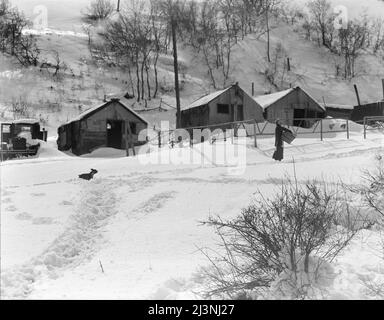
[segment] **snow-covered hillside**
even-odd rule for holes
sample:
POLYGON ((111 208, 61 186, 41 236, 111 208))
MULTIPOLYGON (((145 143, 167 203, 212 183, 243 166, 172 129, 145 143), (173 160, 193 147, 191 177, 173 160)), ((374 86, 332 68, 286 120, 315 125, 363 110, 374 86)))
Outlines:
MULTIPOLYGON (((23 69, 6 57, 0 57, 0 114, 2 118, 12 118, 12 101, 27 101, 30 106, 30 117, 38 118, 55 134, 57 127, 86 109, 100 102, 106 94, 121 94, 130 90, 126 72, 113 68, 95 67, 88 50, 87 37, 78 35, 83 32, 79 12, 89 1, 83 1, 67 3, 56 6, 52 0, 37 3, 48 6, 49 27, 60 31, 45 32, 38 38, 43 58, 52 59, 53 50, 59 51, 61 60, 68 66, 65 76, 58 82, 48 74, 35 68, 23 69)), ((358 84, 361 102, 366 103, 382 99, 381 79, 384 72, 384 65, 380 58, 367 53, 359 57, 356 69, 357 75, 352 81, 347 81, 335 76, 335 65, 337 57, 315 43, 306 39, 297 26, 288 25, 280 19, 272 23, 271 38, 271 55, 279 45, 290 61, 292 70, 285 84, 302 87, 321 103, 348 105, 356 105, 356 99, 353 84, 358 84)), ((238 81, 244 90, 251 94, 251 84, 255 82, 255 95, 277 90, 267 80, 265 75, 268 65, 266 58, 266 37, 257 38, 253 35, 248 35, 233 48, 229 83, 238 81)), ((189 47, 179 46, 180 80, 182 84, 181 99, 182 105, 186 105, 205 94, 215 90, 212 86, 202 57, 194 52, 189 47)), ((159 57, 159 71, 160 87, 165 90, 155 99, 148 101, 148 108, 159 107, 160 99, 175 107, 173 88, 173 65, 171 53, 159 57)), ((175 122, 175 112, 171 107, 168 113, 143 113, 152 125, 158 125, 161 119, 175 122)), ((18 0, 13 3, 26 12, 27 16, 33 17, 33 9, 37 2, 18 0)), ((334 4, 343 4, 355 12, 363 10, 360 1, 335 1, 334 4)), ((373 12, 384 12, 383 3, 376 0, 369 0, 365 5, 373 12)), ((143 110, 144 103, 135 107, 143 110)), ((298 5, 304 5, 298 0, 298 5)))
MULTIPOLYGON (((368 131, 367 139, 363 138, 362 126, 349 121, 350 139, 347 139, 345 120, 329 119, 323 121, 324 128, 329 131, 320 142, 319 127, 314 133, 303 129, 293 144, 285 147, 285 159, 281 164, 271 160, 275 148, 274 125, 268 124, 265 130, 270 136, 258 137, 256 149, 253 138, 246 138, 245 158, 238 154, 233 163, 220 162, 231 148, 242 145, 237 138, 191 146, 187 142, 172 149, 167 144, 159 150, 156 144, 150 146, 151 156, 125 157, 125 150, 100 149, 81 157, 57 151, 57 127, 102 101, 107 94, 122 94, 130 90, 127 72, 121 69, 97 65, 91 56, 81 23, 81 11, 91 0, 68 0, 60 3, 56 0, 10 0, 31 18, 36 5, 47 5, 49 29, 42 31, 31 30, 37 35, 43 58, 51 59, 55 49, 67 68, 58 79, 40 68, 23 68, 8 56, 0 55, 0 120, 14 118, 12 107, 18 103, 28 105, 28 117, 37 118, 48 131, 48 143, 42 143, 38 156, 27 159, 7 161, 0 164, 1 197, 1 299, 200 299, 205 284, 199 268, 211 264, 200 249, 207 248, 219 250, 217 243, 221 241, 212 228, 202 224, 211 216, 234 218, 251 202, 259 191, 266 197, 276 195, 285 177, 292 178, 296 172, 299 184, 304 184, 308 179, 334 186, 341 182, 348 186, 359 186, 362 182, 362 171, 373 167, 376 156, 384 152, 384 131, 368 131), (79 180, 78 175, 89 172, 92 167, 98 171, 93 181, 79 180)), ((363 53, 358 61, 356 78, 349 82, 335 76, 335 56, 312 41, 306 40, 299 27, 279 20, 271 22, 271 54, 278 46, 290 60, 291 69, 288 84, 302 87, 321 103, 355 106, 356 100, 353 84, 357 83, 362 103, 382 100, 381 80, 384 74, 384 65, 381 58, 370 53, 363 53)), ((367 289, 367 283, 384 283, 384 263, 382 253, 383 231, 375 228, 360 231, 349 247, 333 262, 329 271, 330 281, 324 291, 324 299, 379 299, 378 295, 367 289)), ((244 90, 251 94, 251 83, 255 84, 255 95, 276 90, 266 78, 266 38, 248 35, 233 47, 229 83, 237 81, 244 90)), ((175 123, 173 58, 170 51, 160 56, 158 64, 160 95, 148 102, 146 111, 144 101, 133 106, 152 126, 158 128, 161 121, 169 121, 171 128, 175 123)), ((202 56, 180 43, 179 58, 182 107, 213 90, 202 56)), ((384 17, 384 1, 333 0, 333 5, 346 5, 352 17, 359 15, 365 6, 370 16, 384 17)), ((298 5, 303 5, 306 0, 295 0, 298 5)))
MULTIPOLYGON (((198 274, 198 268, 210 264, 198 248, 216 248, 218 239, 211 228, 200 224, 210 216, 219 215, 223 218, 236 217, 259 190, 266 196, 272 195, 279 187, 284 176, 292 176, 294 159, 299 183, 304 183, 308 178, 335 184, 341 180, 348 185, 360 184, 362 170, 373 167, 375 155, 384 149, 382 132, 369 132, 368 139, 364 140, 361 130, 355 130, 349 140, 341 133, 333 134, 321 142, 317 136, 297 139, 294 144, 286 148, 286 161, 277 164, 270 158, 275 146, 272 138, 259 139, 259 149, 252 148, 253 140, 248 141, 246 167, 244 174, 235 175, 225 166, 209 161, 209 145, 198 145, 170 150, 165 146, 161 154, 179 157, 182 149, 186 155, 204 156, 204 164, 143 164, 142 157, 128 158, 115 154, 107 158, 111 151, 77 158, 55 151, 54 140, 43 146, 39 158, 1 163, 1 243, 2 297, 36 299, 49 298, 70 299, 189 299, 198 298, 203 285, 198 274), (96 179, 90 182, 80 181, 77 174, 88 172, 90 168, 98 169, 96 179)), ((377 253, 380 248, 380 232, 376 230, 365 230, 360 232, 349 248, 333 263, 335 280, 327 289, 324 298, 377 298, 367 293, 362 280, 384 281, 384 262, 377 253)), ((225 143, 217 141, 216 152, 222 152, 225 143)), ((153 153, 160 154, 154 148, 153 153)))

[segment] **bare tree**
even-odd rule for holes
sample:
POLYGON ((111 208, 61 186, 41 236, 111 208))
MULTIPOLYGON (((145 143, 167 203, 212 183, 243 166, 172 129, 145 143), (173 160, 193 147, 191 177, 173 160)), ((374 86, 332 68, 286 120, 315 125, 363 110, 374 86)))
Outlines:
POLYGON ((41 70, 45 69, 46 70, 52 70, 52 75, 56 80, 60 80, 61 78, 61 72, 65 72, 67 70, 67 66, 65 62, 63 62, 58 51, 56 50, 51 50, 50 55, 50 59, 48 59, 41 63, 40 68, 41 70))
POLYGON ((30 23, 18 9, 10 6, 9 2, 5 0, 0 1, 0 50, 4 53, 9 54, 17 58, 17 59, 22 65, 27 66, 32 65, 37 66, 40 52, 39 48, 37 46, 35 37, 32 35, 26 35, 22 32, 30 23))
POLYGON ((160 18, 166 23, 171 33, 172 45, 174 68, 175 96, 176 94, 176 127, 179 128, 181 127, 181 114, 180 91, 179 75, 178 54, 178 41, 184 25, 189 25, 188 7, 185 0, 158 0, 155 10, 160 18))
POLYGON ((311 22, 314 27, 314 29, 318 34, 318 41, 319 45, 322 45, 332 50, 332 45, 334 30, 334 25, 333 23, 334 15, 331 10, 331 4, 326 0, 311 0, 308 4, 308 6, 311 18, 311 22))
POLYGON ((373 35, 372 36, 372 41, 373 53, 375 53, 375 54, 380 50, 384 51, 384 19, 378 19, 380 18, 376 19, 371 27, 373 35))
POLYGON ((83 13, 83 16, 84 20, 88 21, 92 21, 103 20, 109 18, 112 14, 114 12, 115 8, 111 1, 109 0, 93 0, 90 5, 91 6, 87 7, 83 13))
POLYGON ((132 90, 132 94, 136 97, 138 102, 152 98, 151 76, 153 71, 155 86, 153 97, 157 96, 159 87, 158 82, 158 60, 160 55, 164 50, 166 38, 167 23, 163 21, 155 7, 151 7, 149 13, 145 11, 143 2, 138 2, 136 6, 126 10, 122 10, 118 18, 114 21, 110 21, 107 25, 104 31, 100 33, 102 44, 92 46, 95 56, 106 62, 112 61, 118 66, 123 68, 127 71, 132 90))
POLYGON ((344 59, 344 78, 349 79, 355 77, 356 73, 355 67, 357 58, 360 56, 361 52, 368 47, 367 39, 368 41, 368 30, 367 21, 357 19, 349 22, 347 28, 339 30, 340 52, 344 59))

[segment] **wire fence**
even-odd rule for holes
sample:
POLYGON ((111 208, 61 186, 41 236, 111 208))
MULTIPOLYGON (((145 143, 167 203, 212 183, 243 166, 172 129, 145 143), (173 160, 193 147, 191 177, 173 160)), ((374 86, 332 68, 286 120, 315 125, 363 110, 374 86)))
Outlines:
MULTIPOLYGON (((162 147, 168 144, 173 147, 177 144, 182 144, 187 142, 191 145, 207 141, 208 140, 212 143, 222 140, 223 141, 231 140, 233 142, 238 135, 239 130, 243 129, 247 137, 254 139, 254 147, 257 148, 259 139, 275 136, 275 119, 268 122, 259 122, 255 120, 247 120, 245 121, 240 121, 221 123, 199 126, 168 130, 157 130, 157 136, 148 140, 149 143, 158 145, 158 147, 162 147)), ((321 141, 334 138, 336 134, 344 133, 346 139, 350 139, 352 135, 362 135, 366 140, 368 132, 373 131, 384 133, 384 116, 378 116, 376 117, 366 117, 361 121, 355 122, 346 119, 302 118, 285 119, 284 122, 292 124, 286 126, 292 131, 297 138, 317 138, 321 141)))

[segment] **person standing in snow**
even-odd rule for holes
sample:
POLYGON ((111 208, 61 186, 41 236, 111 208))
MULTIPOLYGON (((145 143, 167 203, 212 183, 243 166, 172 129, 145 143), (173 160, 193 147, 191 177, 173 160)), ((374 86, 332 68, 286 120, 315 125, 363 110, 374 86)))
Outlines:
POLYGON ((281 161, 283 159, 284 153, 284 143, 282 137, 283 132, 291 132, 290 130, 282 126, 280 120, 276 120, 275 139, 275 144, 276 150, 273 155, 273 159, 277 161, 281 161))

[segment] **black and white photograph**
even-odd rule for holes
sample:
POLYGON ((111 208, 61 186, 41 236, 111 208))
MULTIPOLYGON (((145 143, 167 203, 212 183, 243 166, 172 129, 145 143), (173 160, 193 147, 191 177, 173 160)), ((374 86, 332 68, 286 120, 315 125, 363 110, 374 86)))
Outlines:
POLYGON ((224 318, 236 313, 235 301, 328 300, 384 300, 384 0, 0 0, 0 225, 1 301, 78 301, 121 300, 154 302, 144 313, 151 319, 173 319, 185 316, 224 318), (172 301, 197 301, 190 308, 172 307, 172 301))

